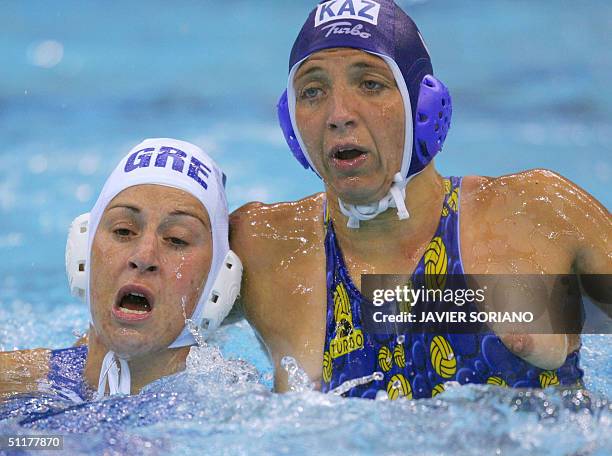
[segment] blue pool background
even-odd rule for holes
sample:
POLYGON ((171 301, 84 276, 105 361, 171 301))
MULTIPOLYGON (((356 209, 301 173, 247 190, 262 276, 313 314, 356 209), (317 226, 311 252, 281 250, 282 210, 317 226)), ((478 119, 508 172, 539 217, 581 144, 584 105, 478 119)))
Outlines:
MULTIPOLYGON (((286 82, 288 56, 293 39, 314 1, 301 0, 87 2, 62 0, 54 2, 2 2, 0 14, 0 258, 0 350, 67 346, 74 341, 73 331, 83 332, 87 325, 87 310, 68 295, 63 260, 66 230, 73 217, 90 209, 106 176, 128 148, 147 136, 171 136, 194 142, 212 154, 227 173, 229 201, 232 209, 254 199, 266 202, 295 199, 321 190, 321 183, 292 159, 276 124, 275 103, 286 82)), ((418 23, 432 56, 436 75, 448 85, 454 100, 453 126, 436 166, 444 174, 500 175, 535 167, 553 169, 583 187, 609 208, 612 202, 612 93, 608 81, 612 73, 612 3, 602 0, 576 3, 564 0, 470 1, 399 1, 418 23)), ((611 395, 609 337, 590 336, 585 339, 584 362, 588 387, 605 399, 611 395)), ((257 366, 266 385, 270 380, 270 366, 247 326, 243 323, 224 329, 219 339, 226 357, 241 356, 257 366)), ((577 439, 604 441, 611 428, 609 410, 594 427, 594 435, 578 433, 577 439)), ((375 406, 346 405, 349 414, 386 413, 375 406)), ((308 397, 303 405, 294 399, 278 399, 280 407, 309 407, 308 397)), ((288 448, 300 441, 286 429, 288 448)), ((479 411, 463 410, 467 421, 476 419, 479 411)), ((321 431, 321 422, 312 427, 311 434, 321 431)), ((341 448, 359 450, 365 448, 355 444, 341 448)), ((425 415, 406 415, 423 421, 425 415)))

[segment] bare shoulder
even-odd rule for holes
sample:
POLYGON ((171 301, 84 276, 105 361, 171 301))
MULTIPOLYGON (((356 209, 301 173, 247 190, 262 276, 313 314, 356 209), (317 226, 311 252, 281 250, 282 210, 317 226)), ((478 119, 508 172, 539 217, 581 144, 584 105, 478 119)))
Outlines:
POLYGON ((509 256, 522 257, 525 261, 532 261, 534 271, 553 273, 566 273, 574 267, 583 272, 605 273, 610 268, 609 239, 612 229, 612 221, 609 211, 590 194, 571 181, 556 173, 545 169, 535 169, 499 177, 469 176, 463 180, 461 204, 462 218, 470 227, 462 230, 462 236, 483 251, 477 261, 493 252, 505 252, 507 261, 509 256))
POLYGON ((498 177, 470 176, 465 178, 463 188, 465 201, 468 206, 476 210, 488 209, 501 214, 524 214, 535 220, 543 221, 561 219, 573 226, 580 227, 586 223, 598 223, 603 228, 611 223, 609 211, 589 193, 571 181, 552 171, 544 169, 535 169, 498 177))
POLYGON ((251 264, 262 264, 273 260, 272 252, 290 251, 303 244, 312 241, 322 226, 324 194, 319 193, 297 201, 266 204, 259 202, 248 203, 234 211, 230 216, 230 243, 233 249, 241 258, 247 267, 251 264))

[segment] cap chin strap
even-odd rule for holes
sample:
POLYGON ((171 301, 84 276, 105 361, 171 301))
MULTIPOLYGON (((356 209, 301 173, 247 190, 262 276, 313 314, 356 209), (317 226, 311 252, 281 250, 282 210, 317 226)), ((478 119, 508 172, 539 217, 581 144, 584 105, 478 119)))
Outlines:
POLYGON ((120 394, 129 395, 131 391, 131 376, 129 366, 127 361, 116 356, 113 351, 109 351, 103 359, 96 398, 98 400, 102 399, 105 395, 106 386, 108 385, 110 396, 120 394), (120 367, 116 366, 118 361, 120 367))
POLYGON ((365 221, 373 219, 390 208, 397 208, 397 215, 400 220, 404 220, 409 218, 409 213, 405 205, 406 188, 409 179, 403 177, 399 171, 394 176, 393 182, 388 193, 382 199, 375 203, 364 205, 359 205, 345 204, 342 200, 338 199, 340 208, 342 214, 348 217, 347 227, 353 229, 358 229, 360 226, 360 221, 365 221))

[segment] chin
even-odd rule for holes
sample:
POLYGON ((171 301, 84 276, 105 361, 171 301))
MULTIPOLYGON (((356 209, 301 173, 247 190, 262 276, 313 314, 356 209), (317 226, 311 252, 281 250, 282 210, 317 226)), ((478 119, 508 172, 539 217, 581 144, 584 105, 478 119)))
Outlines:
POLYGON ((388 177, 379 173, 368 173, 363 175, 347 176, 329 176, 331 177, 327 185, 338 195, 343 202, 353 204, 369 204, 378 201, 387 194, 393 182, 392 176, 388 177))
POLYGON ((154 342, 146 335, 142 334, 137 331, 131 330, 126 331, 123 327, 119 332, 113 335, 108 345, 108 349, 114 352, 120 357, 127 360, 147 355, 154 352, 159 351, 159 339, 154 342))
POLYGON ((128 361, 134 359, 144 357, 160 350, 153 347, 131 346, 126 346, 124 343, 123 345, 119 345, 113 349, 117 356, 128 361))
POLYGON ((386 195, 391 185, 385 187, 385 191, 382 190, 382 186, 367 186, 363 184, 356 185, 342 186, 338 188, 336 192, 338 196, 345 204, 360 205, 366 205, 376 203, 386 195))

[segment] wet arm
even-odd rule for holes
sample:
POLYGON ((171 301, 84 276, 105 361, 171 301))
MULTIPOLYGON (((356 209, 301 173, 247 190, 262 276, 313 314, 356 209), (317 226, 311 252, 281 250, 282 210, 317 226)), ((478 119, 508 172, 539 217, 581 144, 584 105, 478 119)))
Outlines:
POLYGON ((257 281, 254 276, 258 271, 265 267, 264 258, 266 257, 265 250, 262 246, 261 238, 254 233, 252 226, 257 213, 262 204, 254 202, 245 205, 233 212, 229 217, 230 228, 229 233, 230 247, 241 259, 243 266, 243 272, 240 295, 226 320, 227 324, 247 317, 255 304, 258 290, 264 285, 257 281), (259 287, 254 287, 255 283, 259 287))
POLYGON ((0 353, 0 401, 8 398, 15 394, 29 392, 38 390, 38 382, 47 376, 49 368, 50 350, 44 349, 36 349, 34 350, 25 350, 0 353))
MULTIPOLYGON (((612 224, 609 212, 594 198, 582 189, 568 180, 557 174, 546 170, 532 170, 519 176, 527 185, 519 186, 519 196, 526 201, 546 202, 546 204, 536 206, 536 211, 531 213, 537 217, 538 226, 551 226, 553 251, 559 252, 559 262, 550 269, 551 273, 564 274, 573 272, 581 276, 584 292, 591 297, 603 308, 606 301, 609 316, 610 290, 609 278, 604 275, 612 273, 611 254, 609 242, 612 224), (568 262, 564 263, 564 254, 568 262)), ((581 342, 577 334, 558 334, 552 329, 548 331, 543 330, 536 334, 522 334, 518 331, 500 335, 505 345, 517 355, 541 368, 552 369, 559 367, 565 361, 565 354, 575 350, 581 342)), ((542 324, 554 328, 560 315, 557 306, 559 300, 548 300, 549 307, 542 316, 542 324)))
MULTIPOLYGON (((607 315, 612 316, 612 284, 610 280, 612 272, 612 251, 610 247, 610 236, 612 232, 612 219, 608 210, 590 194, 572 182, 555 173, 543 171, 539 177, 542 185, 549 190, 545 196, 553 203, 554 211, 550 213, 551 219, 544 221, 565 231, 566 237, 561 241, 572 260, 572 272, 579 276, 583 290, 607 315)), ((515 344, 527 353, 526 359, 541 367, 548 368, 558 367, 559 355, 564 351, 561 347, 566 346, 568 353, 578 349, 580 342, 579 334, 536 334, 529 340, 524 337, 515 344), (563 344, 556 341, 560 337, 564 338, 563 344), (530 357, 535 359, 542 362, 533 362, 530 357)), ((552 307, 547 310, 551 316, 551 323, 559 317, 559 309, 552 307)))

